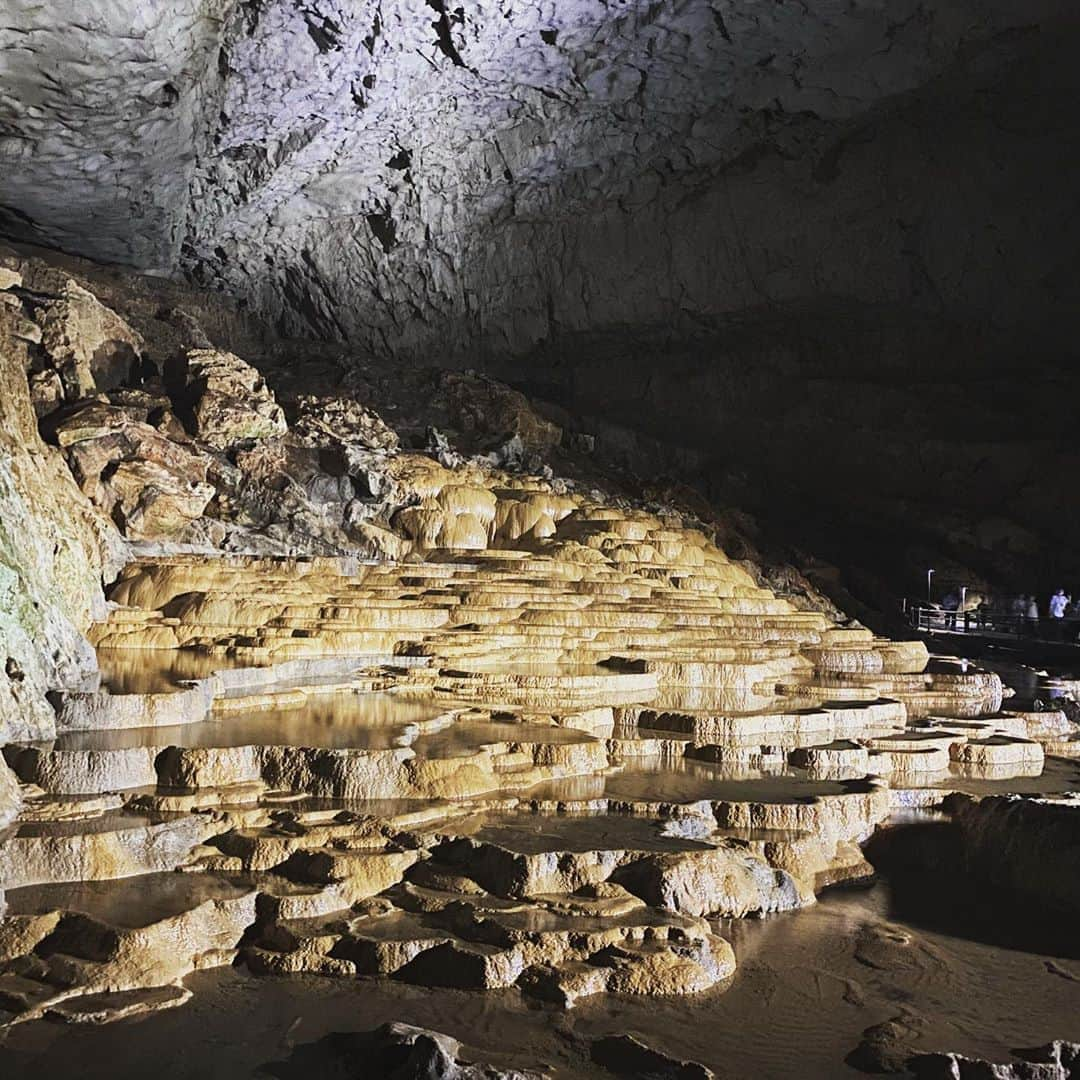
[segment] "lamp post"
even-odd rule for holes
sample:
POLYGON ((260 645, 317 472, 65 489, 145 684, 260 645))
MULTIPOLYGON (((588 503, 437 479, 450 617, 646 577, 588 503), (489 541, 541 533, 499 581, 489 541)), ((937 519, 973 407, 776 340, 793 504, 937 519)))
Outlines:
POLYGON ((935 572, 935 570, 931 568, 927 570, 927 597, 928 603, 932 602, 932 577, 935 572))

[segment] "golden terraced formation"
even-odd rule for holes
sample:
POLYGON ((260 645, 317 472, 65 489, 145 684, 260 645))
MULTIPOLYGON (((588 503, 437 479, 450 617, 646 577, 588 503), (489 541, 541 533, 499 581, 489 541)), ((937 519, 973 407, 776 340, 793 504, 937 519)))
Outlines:
MULTIPOLYGON (((388 1076, 409 1054, 409 1074, 452 1078, 711 1075, 753 1028, 766 1037, 737 1051, 762 1076, 785 1075, 813 1033, 817 1076, 830 1076, 866 1024, 869 1067, 951 1040, 883 1011, 907 999, 964 1026, 954 972, 991 987, 1000 951, 972 966, 945 962, 894 911, 869 911, 875 897, 993 897, 1071 925, 1080 909, 1080 736, 1075 685, 1059 681, 1057 702, 1005 689, 999 674, 879 636, 843 615, 811 582, 818 564, 772 542, 743 512, 606 466, 585 432, 563 428, 519 392, 476 372, 380 364, 256 331, 216 299, 148 278, 115 281, 0 249, 0 814, 0 1072, 37 1076, 125 1056, 129 1075, 144 1075, 183 1044, 191 1050, 170 1074, 240 1077, 279 1053, 307 1078, 344 1046, 345 1068, 388 1076), (33 1020, 95 1025, 154 1012, 144 1024, 72 1031, 33 1020), (806 910, 830 887, 870 883, 879 872, 885 881, 806 910), (543 1072, 494 1072, 469 1060, 480 1049, 486 1059, 543 1072), (804 933, 825 951, 806 960, 804 933), (828 968, 838 1002, 820 989, 828 968)), ((1069 971, 1035 961, 1034 988, 1069 971)))
POLYGON ((486 488, 416 457, 411 466, 434 479, 402 521, 404 559, 159 555, 130 562, 112 588, 109 616, 93 628, 102 684, 59 697, 54 740, 7 746, 5 756, 24 787, 23 809, 0 860, 8 907, 0 926, 0 1009, 9 1024, 45 1016, 94 1022, 184 1002, 189 972, 237 962, 256 973, 312 972, 342 978, 379 977, 477 990, 506 987, 565 1006, 594 993, 691 995, 731 976, 736 956, 711 919, 788 911, 812 903, 821 888, 871 874, 859 845, 897 809, 939 802, 949 791, 1042 775, 1045 753, 1068 754, 1072 726, 1061 714, 1004 712, 998 675, 930 660, 922 643, 887 641, 776 596, 684 521, 599 504, 492 472, 486 488))

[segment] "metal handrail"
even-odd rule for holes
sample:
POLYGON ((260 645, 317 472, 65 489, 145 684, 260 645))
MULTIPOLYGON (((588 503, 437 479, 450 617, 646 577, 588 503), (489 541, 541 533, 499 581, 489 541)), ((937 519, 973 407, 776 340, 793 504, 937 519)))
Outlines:
POLYGON ((950 610, 924 602, 903 601, 902 608, 910 627, 925 632, 941 632, 998 635, 1021 639, 1033 639, 1051 642, 1076 642, 1080 637, 1080 617, 1070 616, 1061 618, 1043 617, 1035 619, 1015 614, 979 608, 967 611, 950 610))

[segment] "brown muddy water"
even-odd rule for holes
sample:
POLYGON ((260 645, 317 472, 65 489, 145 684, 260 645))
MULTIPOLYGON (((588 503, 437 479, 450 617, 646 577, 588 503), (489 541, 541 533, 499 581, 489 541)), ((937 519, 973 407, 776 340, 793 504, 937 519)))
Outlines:
MULTIPOLYGON (((185 1007, 96 1029, 39 1023, 16 1026, 0 1049, 0 1076, 10 1078, 67 1076, 85 1078, 159 1077, 174 1080, 213 1080, 272 1074, 260 1067, 286 1058, 293 1047, 333 1031, 365 1030, 394 1019, 446 1032, 462 1040, 467 1055, 496 1065, 541 1068, 559 1080, 598 1076, 587 1055, 590 1038, 629 1031, 660 1050, 706 1064, 727 1080, 815 1079, 862 1075, 843 1061, 868 1026, 899 1016, 915 1029, 918 1049, 948 1049, 1005 1061, 1010 1049, 1058 1038, 1080 1040, 1080 951, 1070 946, 1071 957, 1010 947, 1007 912, 995 941, 980 940, 964 932, 967 899, 946 904, 931 896, 913 921, 895 911, 887 883, 870 888, 832 891, 807 910, 763 919, 721 921, 717 928, 733 942, 740 966, 731 982, 696 997, 670 1000, 599 997, 568 1011, 529 1004, 515 991, 473 992, 422 989, 383 979, 342 982, 308 976, 254 978, 239 968, 196 974, 186 981, 197 994, 185 1007)), ((363 1062, 354 1063, 337 1075, 365 1076, 363 1062)))

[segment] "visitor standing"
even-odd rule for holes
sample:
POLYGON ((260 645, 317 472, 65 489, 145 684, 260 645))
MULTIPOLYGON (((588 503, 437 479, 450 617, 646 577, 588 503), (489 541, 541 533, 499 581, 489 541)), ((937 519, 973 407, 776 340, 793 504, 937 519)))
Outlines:
POLYGON ((960 603, 959 596, 955 591, 951 591, 943 598, 942 605, 945 612, 944 622, 947 629, 955 629, 956 625, 956 614, 960 603))
POLYGON ((1036 636, 1038 630, 1039 612, 1036 596, 1033 593, 1028 599, 1026 618, 1026 631, 1029 636, 1036 636))
POLYGON ((1059 640, 1064 640, 1064 617, 1071 600, 1066 594, 1063 588, 1059 588, 1050 598, 1048 604, 1048 613, 1053 622, 1053 636, 1059 640))
POLYGON ((1011 627, 1011 631, 1019 635, 1024 632, 1028 605, 1028 598, 1026 594, 1019 594, 1013 600, 1010 606, 1009 611, 1011 627))

